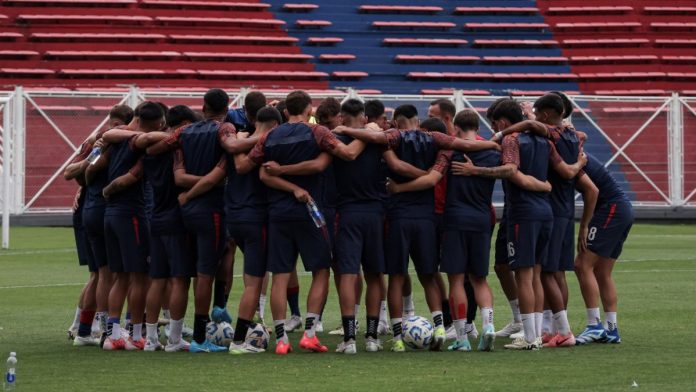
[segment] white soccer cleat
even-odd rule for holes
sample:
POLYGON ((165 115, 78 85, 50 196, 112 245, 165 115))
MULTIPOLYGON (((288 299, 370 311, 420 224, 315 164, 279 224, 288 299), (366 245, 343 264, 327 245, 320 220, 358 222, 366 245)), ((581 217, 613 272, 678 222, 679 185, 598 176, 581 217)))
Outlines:
POLYGON ((337 335, 344 336, 344 331, 342 326, 338 326, 338 327, 328 332, 330 333, 327 334, 332 335, 337 335))
POLYGON ((78 328, 75 327, 75 328, 72 327, 67 330, 67 335, 69 340, 74 340, 76 336, 78 336, 78 334, 77 334, 78 328))
POLYGON ((375 339, 371 337, 367 337, 365 343, 365 351, 368 352, 378 352, 383 350, 383 346, 380 340, 379 339, 375 339))
POLYGON ((456 332, 454 325, 452 325, 446 329, 446 336, 447 340, 456 340, 457 337, 456 332))
POLYGON ((357 350, 355 341, 351 339, 347 342, 343 341, 339 344, 336 350, 337 353, 341 353, 350 355, 358 353, 357 352, 357 350))
POLYGON ((73 346, 99 346, 100 344, 100 339, 98 338, 94 338, 90 336, 83 337, 77 336, 75 336, 73 342, 73 346))
POLYGON ((235 355, 249 354, 253 354, 262 353, 266 351, 262 348, 253 346, 247 342, 243 342, 240 344, 236 344, 232 342, 229 347, 229 353, 235 355))
POLYGON ((288 332, 294 332, 294 331, 302 328, 302 321, 301 316, 296 315, 292 315, 289 319, 286 320, 285 325, 285 331, 288 332))
POLYGON ((508 337, 512 338, 511 334, 512 335, 522 331, 522 323, 509 322, 504 328, 500 330, 495 333, 496 337, 508 337))
POLYGON ((518 338, 511 343, 504 346, 506 349, 515 350, 539 350, 541 346, 540 345, 540 341, 541 340, 537 339, 533 342, 529 343, 523 338, 518 338))
POLYGON ((524 332, 522 331, 515 333, 509 336, 510 339, 514 340, 519 338, 523 338, 524 336, 524 332))
POLYGON ((156 340, 154 341, 147 339, 143 351, 149 352, 160 351, 164 350, 164 346, 158 341, 156 340))
POLYGON ((171 352, 188 351, 189 349, 190 343, 182 339, 179 342, 175 343, 168 342, 164 349, 165 352, 171 352))

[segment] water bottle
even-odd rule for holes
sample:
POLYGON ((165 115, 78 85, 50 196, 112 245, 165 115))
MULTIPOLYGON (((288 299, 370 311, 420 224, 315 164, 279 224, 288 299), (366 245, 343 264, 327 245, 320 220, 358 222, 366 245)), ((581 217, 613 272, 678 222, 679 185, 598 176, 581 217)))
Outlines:
POLYGON ((4 386, 4 390, 14 390, 16 386, 16 372, 17 360, 15 352, 11 352, 7 360, 7 370, 5 375, 4 386))
POLYGON ((90 165, 94 165, 99 159, 101 155, 101 147, 95 147, 86 159, 89 163, 90 165))
POLYGON ((308 212, 314 223, 317 228, 321 228, 325 226, 326 222, 322 214, 313 200, 309 200, 306 204, 308 212))

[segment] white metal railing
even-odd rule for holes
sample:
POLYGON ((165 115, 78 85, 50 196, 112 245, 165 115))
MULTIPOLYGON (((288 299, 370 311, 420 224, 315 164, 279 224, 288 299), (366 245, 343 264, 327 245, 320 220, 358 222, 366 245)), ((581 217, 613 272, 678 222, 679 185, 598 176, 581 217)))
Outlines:
MULTIPOLYGON (((50 102, 81 104, 86 101, 100 99, 111 105, 125 103, 132 107, 144 100, 155 100, 170 104, 186 103, 196 109, 201 107, 203 92, 149 90, 132 87, 119 91, 26 90, 18 86, 13 92, 0 92, 0 109, 3 115, 1 133, 2 161, 0 167, 2 171, 1 197, 3 216, 3 247, 7 247, 9 215, 36 212, 68 212, 71 205, 44 207, 39 203, 56 184, 65 168, 77 153, 81 141, 90 134, 104 127, 108 119, 104 112, 91 112, 95 122, 76 135, 69 122, 62 124, 52 112, 50 102), (27 192, 25 172, 27 168, 32 169, 36 162, 33 156, 26 157, 26 134, 35 134, 38 120, 48 124, 39 131, 48 132, 56 138, 55 145, 71 151, 50 168, 50 173, 37 189, 27 192)), ((685 130, 688 126, 696 129, 696 97, 683 97, 676 94, 670 96, 650 97, 620 96, 570 96, 576 110, 573 119, 592 129, 594 137, 605 139, 606 166, 620 173, 630 172, 633 177, 647 184, 634 204, 669 208, 680 207, 696 207, 696 162, 691 162, 693 173, 687 171, 685 164, 685 130), (618 105, 639 105, 641 117, 632 119, 634 126, 629 136, 604 128, 607 121, 594 111, 598 105, 618 105), (664 173, 646 167, 655 166, 655 162, 645 162, 635 158, 634 148, 638 140, 654 132, 663 132, 666 148, 659 164, 665 166, 664 173), (661 187, 665 175, 669 184, 661 187), (685 176, 694 180, 685 182, 685 176)), ((389 108, 404 103, 411 103, 422 108, 427 107, 430 101, 444 97, 440 95, 413 95, 359 94, 353 90, 324 91, 311 95, 316 99, 332 97, 342 100, 352 98, 365 99, 381 99, 389 108)), ((499 96, 467 96, 455 89, 450 98, 458 110, 469 108, 477 110, 485 135, 489 134, 490 126, 481 111, 499 96)), ((241 106, 249 89, 242 88, 230 93, 232 106, 241 106)), ((288 92, 264 91, 269 100, 283 99, 288 92)), ((520 100, 529 100, 537 97, 515 97, 520 100)))

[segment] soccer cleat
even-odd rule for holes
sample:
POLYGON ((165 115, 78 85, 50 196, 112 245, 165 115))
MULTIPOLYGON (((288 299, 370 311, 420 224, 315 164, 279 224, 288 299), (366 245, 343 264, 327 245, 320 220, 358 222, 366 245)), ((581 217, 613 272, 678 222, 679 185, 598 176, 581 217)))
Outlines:
POLYGON ((357 353, 356 342, 352 339, 347 342, 343 341, 337 346, 336 352, 350 355, 355 354, 357 353))
POLYGON ((488 324, 482 331, 482 335, 479 341, 477 349, 479 351, 493 351, 494 347, 494 343, 496 335, 494 328, 492 324, 488 324))
POLYGON ((538 339, 533 342, 529 343, 523 338, 518 338, 511 343, 504 346, 506 349, 517 350, 539 350, 540 348, 538 339))
POLYGON ((568 335, 562 335, 558 334, 552 337, 548 342, 543 344, 543 348, 566 347, 575 346, 576 342, 573 334, 569 333, 568 335))
POLYGON ((126 341, 122 338, 115 340, 109 337, 107 337, 102 346, 103 350, 109 351, 124 350, 126 345, 126 341))
POLYGON ((150 340, 146 340, 145 347, 144 345, 143 351, 150 352, 159 351, 163 351, 164 347, 159 341, 155 340, 154 341, 150 340))
POLYGON ((510 336, 509 338, 513 340, 517 339, 518 338, 523 338, 524 336, 524 331, 520 331, 520 332, 515 333, 511 335, 510 336))
POLYGON ((281 355, 285 355, 293 351, 291 346, 290 344, 283 341, 277 341, 276 346, 275 353, 281 355))
POLYGON ((459 351, 466 352, 471 351, 471 347, 470 343, 467 338, 463 340, 459 341, 460 340, 457 340, 446 349, 449 351, 459 351))
POLYGON ((601 342, 605 340, 607 334, 602 325, 598 324, 596 325, 587 325, 585 329, 577 336, 575 337, 576 345, 582 345, 594 342, 601 342))
POLYGON ((94 338, 90 336, 80 337, 82 336, 75 336, 74 340, 73 341, 73 346, 99 346, 100 342, 99 338, 94 338))
POLYGON ((76 327, 74 328, 72 327, 67 330, 67 335, 69 340, 74 340, 77 335, 78 328, 76 327))
POLYGON ((190 344, 184 340, 183 339, 176 343, 172 343, 168 341, 167 344, 164 349, 165 352, 189 351, 190 344))
POLYGON ((193 337, 193 329, 184 324, 182 327, 182 337, 189 338, 193 337))
POLYGON ((207 353, 224 352, 228 351, 228 347, 218 346, 206 339, 203 343, 197 343, 194 339, 191 343, 188 351, 192 353, 199 353, 203 352, 207 353))
POLYGON ((518 333, 522 331, 522 323, 509 322, 504 328, 499 331, 496 332, 496 337, 508 337, 512 338, 511 334, 512 335, 518 333))
POLYGON ((125 350, 130 351, 141 351, 144 349, 145 345, 145 339, 141 339, 137 341, 136 341, 131 337, 129 337, 126 341, 125 346, 125 350))
POLYGON ((328 332, 330 333, 327 334, 332 335, 337 335, 344 336, 344 331, 342 326, 338 326, 338 327, 328 332))
POLYGON ((472 340, 478 339, 479 335, 479 334, 475 324, 471 323, 467 323, 466 325, 466 329, 467 337, 472 340))
POLYGON ((430 346, 430 351, 440 351, 446 340, 446 332, 443 326, 438 326, 434 331, 432 340, 430 346))
POLYGON ((305 333, 299 343, 300 348, 311 351, 316 352, 328 352, 328 347, 321 344, 319 340, 316 335, 312 338, 308 337, 306 333, 305 333))
POLYGON ((285 331, 288 332, 293 332, 298 329, 302 328, 302 321, 301 316, 297 315, 291 315, 291 317, 285 321, 285 331))
POLYGON ((259 347, 255 347, 245 342, 239 343, 241 344, 236 344, 232 342, 229 347, 229 353, 234 355, 262 353, 266 351, 259 347))
POLYGON ((378 326, 378 335, 391 335, 391 328, 387 321, 383 320, 380 320, 378 326))
POLYGON ((323 324, 321 320, 317 320, 315 324, 315 332, 318 333, 323 333, 324 331, 323 324))
POLYGON ((383 346, 380 340, 371 337, 367 337, 365 343, 365 351, 368 352, 376 352, 381 351, 383 350, 383 346))
POLYGON ((449 325, 451 326, 446 329, 446 336, 447 340, 456 340, 456 330, 453 325, 449 325))
POLYGON ((393 352, 404 352, 406 351, 404 342, 402 342, 404 341, 400 339, 398 340, 394 340, 393 343, 391 350, 393 352))
POLYGON ((618 328, 614 328, 614 329, 610 331, 608 329, 606 332, 606 336, 605 338, 602 342, 604 343, 617 344, 621 343, 621 339, 618 330, 618 328))
POLYGON ((556 336, 545 332, 544 334, 543 332, 541 338, 542 344, 545 348, 547 344, 556 336))
POLYGON ((212 311, 211 316, 212 321, 219 323, 223 322, 232 323, 232 318, 227 309, 216 306, 214 306, 212 311))

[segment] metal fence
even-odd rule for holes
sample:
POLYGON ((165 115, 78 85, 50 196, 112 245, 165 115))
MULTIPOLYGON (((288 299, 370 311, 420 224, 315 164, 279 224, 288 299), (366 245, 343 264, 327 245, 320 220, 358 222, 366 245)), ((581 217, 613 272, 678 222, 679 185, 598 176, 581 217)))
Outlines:
MULTIPOLYGON (((99 91, 28 90, 18 86, 14 91, 0 92, 0 109, 3 115, 1 139, 2 157, 0 168, 2 172, 1 197, 3 217, 3 248, 8 245, 9 216, 34 213, 64 213, 69 211, 77 186, 62 180, 62 173, 74 156, 83 140, 92 133, 106 126, 109 110, 113 105, 125 103, 132 107, 144 100, 160 101, 170 106, 184 104, 200 110, 204 92, 166 91, 131 88, 99 91)), ((674 94, 670 96, 648 97, 622 96, 570 96, 575 108, 572 120, 576 128, 587 133, 589 138, 585 149, 603 161, 629 194, 635 206, 667 209, 696 207, 696 97, 684 97, 674 94)), ((343 100, 350 98, 381 99, 389 109, 407 103, 414 104, 423 118, 431 101, 444 97, 440 95, 360 95, 352 90, 331 92, 323 91, 311 95, 317 103, 328 96, 343 100)), ((498 96, 467 96, 455 90, 449 97, 458 109, 472 108, 480 114, 482 136, 489 136, 491 131, 483 112, 498 96)), ((232 106, 240 106, 248 90, 231 91, 232 106)), ((269 100, 283 99, 287 93, 282 91, 264 91, 269 100)), ((518 100, 533 100, 537 97, 518 96, 518 100)), ((499 190, 494 197, 496 202, 502 202, 499 190)))

